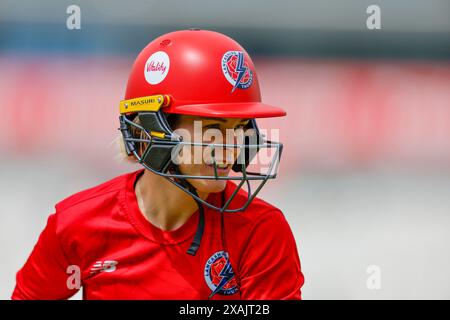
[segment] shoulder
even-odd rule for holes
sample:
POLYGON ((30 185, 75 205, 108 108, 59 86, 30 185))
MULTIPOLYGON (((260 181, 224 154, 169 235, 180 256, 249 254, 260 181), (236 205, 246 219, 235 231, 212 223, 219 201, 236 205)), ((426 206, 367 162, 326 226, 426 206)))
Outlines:
POLYGON ((97 198, 107 197, 110 194, 114 192, 124 188, 127 178, 133 173, 127 173, 122 175, 121 175, 95 186, 78 192, 60 201, 56 205, 56 209, 59 211, 63 211, 68 209, 74 206, 81 205, 86 202, 93 201, 97 198))
POLYGON ((123 213, 125 191, 139 170, 121 175, 93 187, 83 190, 72 195, 59 202, 55 206, 55 211, 53 227, 54 229, 54 235, 60 245, 63 252, 74 261, 78 264, 83 265, 82 261, 89 261, 95 258, 99 251, 107 248, 107 241, 111 238, 110 233, 115 232, 117 225, 122 225, 122 223, 128 221, 126 217, 123 213))
POLYGON ((98 217, 109 214, 119 205, 121 200, 120 196, 122 191, 126 188, 128 182, 138 171, 121 175, 95 186, 76 193, 62 200, 55 205, 56 212, 56 216, 58 223, 58 230, 76 222, 80 225, 85 222, 86 218, 98 217))

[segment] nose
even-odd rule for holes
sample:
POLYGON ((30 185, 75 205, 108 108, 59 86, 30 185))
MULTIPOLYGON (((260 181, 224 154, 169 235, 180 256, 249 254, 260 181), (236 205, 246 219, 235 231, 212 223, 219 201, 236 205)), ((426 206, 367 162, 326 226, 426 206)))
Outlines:
POLYGON ((211 162, 215 161, 218 164, 233 164, 235 161, 238 155, 238 151, 234 148, 230 147, 223 147, 217 146, 212 148, 211 148, 210 152, 211 162))
POLYGON ((243 144, 244 138, 244 134, 236 130, 234 130, 232 135, 228 132, 221 134, 223 135, 214 136, 211 142, 216 146, 211 146, 206 154, 208 158, 211 158, 211 163, 214 159, 214 161, 219 164, 227 164, 231 165, 234 164, 239 155, 242 150, 241 147, 243 144))

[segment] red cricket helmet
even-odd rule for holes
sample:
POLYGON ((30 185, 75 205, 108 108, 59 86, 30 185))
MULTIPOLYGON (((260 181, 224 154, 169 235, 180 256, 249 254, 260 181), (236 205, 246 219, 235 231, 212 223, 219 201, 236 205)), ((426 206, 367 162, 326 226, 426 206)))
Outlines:
POLYGON ((158 37, 145 47, 136 58, 129 77, 124 101, 159 95, 164 95, 163 112, 168 113, 215 117, 248 118, 277 117, 286 115, 285 111, 280 108, 262 103, 258 80, 254 65, 247 52, 234 40, 220 33, 204 30, 192 29, 173 32, 158 37))

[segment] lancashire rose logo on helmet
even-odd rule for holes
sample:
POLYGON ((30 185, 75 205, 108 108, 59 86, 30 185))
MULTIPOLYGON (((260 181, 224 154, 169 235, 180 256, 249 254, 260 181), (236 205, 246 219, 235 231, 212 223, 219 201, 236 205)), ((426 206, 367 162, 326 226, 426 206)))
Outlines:
POLYGON ((240 51, 228 51, 223 55, 222 60, 222 69, 223 73, 228 81, 233 85, 232 92, 237 88, 246 89, 250 87, 253 81, 253 74, 247 63, 244 58, 244 53, 240 51))
POLYGON ((211 256, 207 261, 204 270, 204 274, 205 280, 208 286, 212 291, 210 297, 217 293, 223 295, 232 295, 238 292, 238 288, 234 273, 228 258, 228 253, 224 251, 218 251, 211 256))
POLYGON ((154 53, 148 58, 146 63, 144 67, 144 73, 146 81, 150 84, 154 85, 162 82, 169 72, 170 62, 169 56, 164 51, 159 51, 154 53))

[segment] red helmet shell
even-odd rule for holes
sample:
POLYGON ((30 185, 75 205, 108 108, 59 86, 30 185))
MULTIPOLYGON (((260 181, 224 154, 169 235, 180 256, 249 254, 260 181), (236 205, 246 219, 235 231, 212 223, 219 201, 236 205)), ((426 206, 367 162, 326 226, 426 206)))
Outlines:
POLYGON ((171 113, 215 117, 224 117, 255 118, 285 116, 285 111, 280 108, 261 103, 261 95, 257 76, 253 62, 247 52, 234 40, 222 34, 211 31, 194 29, 173 32, 160 36, 146 46, 137 57, 132 68, 127 85, 125 100, 161 94, 170 96, 170 104, 162 109, 165 113, 171 113))

